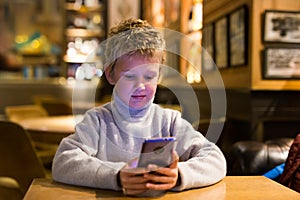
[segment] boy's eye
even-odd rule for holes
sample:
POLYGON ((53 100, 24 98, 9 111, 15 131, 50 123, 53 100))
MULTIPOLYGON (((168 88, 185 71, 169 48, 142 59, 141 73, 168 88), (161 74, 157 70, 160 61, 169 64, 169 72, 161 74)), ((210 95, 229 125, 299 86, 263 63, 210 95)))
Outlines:
POLYGON ((127 74, 123 76, 127 79, 133 79, 134 77, 134 75, 127 74))
POLYGON ((154 76, 146 76, 145 79, 147 80, 151 80, 155 78, 154 76))

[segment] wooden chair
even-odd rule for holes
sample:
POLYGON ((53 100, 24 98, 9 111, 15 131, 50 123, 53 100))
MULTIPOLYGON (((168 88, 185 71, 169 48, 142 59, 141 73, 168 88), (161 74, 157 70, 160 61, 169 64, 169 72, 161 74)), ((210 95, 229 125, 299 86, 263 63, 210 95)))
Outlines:
POLYGON ((31 105, 23 105, 9 106, 5 107, 5 113, 6 115, 9 120, 17 123, 23 120, 24 119, 39 117, 48 116, 48 114, 47 112, 42 106, 33 104, 31 105))
MULTIPOLYGON (((47 117, 48 115, 47 111, 42 107, 43 106, 32 104, 34 105, 24 105, 12 106, 8 106, 5 108, 5 112, 8 120, 19 124, 21 121, 30 118, 34 118, 47 117)), ((36 152, 38 156, 42 161, 44 165, 50 168, 52 164, 52 160, 56 151, 57 147, 57 145, 42 143, 41 142, 32 140, 32 143, 35 148, 36 152)))
POLYGON ((35 104, 39 105, 40 106, 45 109, 49 116, 64 115, 70 115, 74 112, 72 112, 72 107, 71 103, 63 99, 59 99, 52 96, 36 96, 34 99, 35 104))
MULTIPOLYGON (((0 121, 0 158, 1 162, 0 167, 0 176, 3 181, 3 177, 7 177, 13 179, 18 183, 13 186, 19 185, 19 191, 21 191, 22 196, 24 196, 31 183, 34 178, 46 177, 46 172, 43 166, 41 161, 38 157, 34 148, 31 142, 31 139, 29 135, 21 126, 16 123, 7 121, 0 121)), ((0 191, 4 193, 7 189, 2 185, 0 191)))

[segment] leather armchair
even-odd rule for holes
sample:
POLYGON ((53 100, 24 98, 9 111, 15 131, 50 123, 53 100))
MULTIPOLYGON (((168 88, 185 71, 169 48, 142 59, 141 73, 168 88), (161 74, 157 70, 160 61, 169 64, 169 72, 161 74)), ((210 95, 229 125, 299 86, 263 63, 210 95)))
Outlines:
POLYGON ((227 159, 228 171, 227 175, 261 175, 265 173, 278 165, 283 163, 286 161, 289 151, 289 150, 294 138, 279 138, 275 139, 269 140, 265 142, 251 141, 241 141, 234 143, 228 154, 227 159))

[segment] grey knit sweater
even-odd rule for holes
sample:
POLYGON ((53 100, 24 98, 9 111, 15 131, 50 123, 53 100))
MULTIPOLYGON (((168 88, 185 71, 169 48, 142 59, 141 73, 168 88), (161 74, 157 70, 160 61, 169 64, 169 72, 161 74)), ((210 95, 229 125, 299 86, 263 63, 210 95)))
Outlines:
POLYGON ((64 183, 106 189, 121 190, 117 183, 117 173, 129 160, 138 157, 143 142, 145 138, 175 136, 177 141, 176 150, 180 158, 178 166, 182 184, 171 190, 178 191, 186 189, 211 185, 223 179, 226 173, 226 161, 220 149, 214 144, 210 142, 200 133, 194 130, 190 123, 182 118, 180 112, 168 109, 164 109, 157 105, 151 102, 145 108, 138 110, 131 110, 116 96, 113 101, 102 106, 89 110, 85 115, 82 121, 76 125, 76 129, 75 133, 62 140, 57 151, 53 161, 52 175, 54 180, 64 183))

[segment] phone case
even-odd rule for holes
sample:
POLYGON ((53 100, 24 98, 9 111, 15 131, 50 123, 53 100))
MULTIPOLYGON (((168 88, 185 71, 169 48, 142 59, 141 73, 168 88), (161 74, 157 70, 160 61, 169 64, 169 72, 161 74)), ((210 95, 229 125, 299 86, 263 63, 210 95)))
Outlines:
POLYGON ((166 167, 170 165, 172 161, 172 152, 174 151, 176 139, 173 137, 166 137, 164 138, 154 138, 148 139, 144 141, 138 163, 138 167, 147 167, 149 163, 150 164, 154 164, 157 165, 161 167, 166 167))

